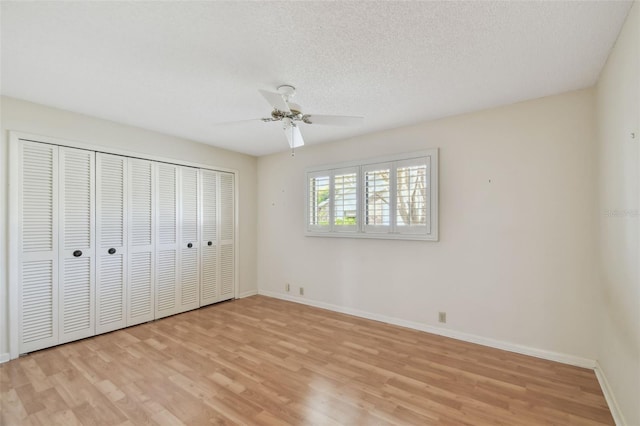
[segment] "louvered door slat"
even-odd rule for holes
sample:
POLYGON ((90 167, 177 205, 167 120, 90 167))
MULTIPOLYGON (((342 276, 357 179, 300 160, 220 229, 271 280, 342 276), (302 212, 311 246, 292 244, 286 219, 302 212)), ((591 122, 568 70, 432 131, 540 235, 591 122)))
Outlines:
POLYGON ((158 163, 158 179, 159 219, 159 243, 163 245, 176 243, 177 227, 177 167, 166 164, 158 163))
POLYGON ((201 302, 201 306, 214 303, 218 300, 219 291, 218 286, 218 264, 217 245, 211 245, 213 246, 203 247, 202 262, 201 272, 202 270, 201 302))
POLYGON ((218 250, 218 236, 217 232, 218 212, 218 204, 217 200, 218 192, 218 173, 210 170, 200 170, 201 182, 202 225, 201 248, 201 283, 200 306, 204 306, 218 301, 219 291, 218 250))
POLYGON ((21 337, 21 353, 39 349, 56 343, 57 338, 56 334, 57 328, 54 315, 56 314, 55 304, 57 300, 55 272, 54 260, 43 260, 41 261, 27 261, 22 263, 22 276, 21 337))
POLYGON ((178 258, 179 250, 177 239, 178 233, 177 211, 178 205, 178 166, 161 163, 156 163, 155 174, 157 201, 157 234, 155 280, 155 319, 178 313, 178 272, 179 262, 178 258))
POLYGON ((127 325, 133 325, 152 320, 154 316, 154 295, 155 253, 153 227, 154 223, 154 215, 153 166, 151 161, 130 158, 128 166, 129 170, 129 251, 129 266, 127 306, 127 325))
POLYGON ((91 280, 91 269, 90 258, 84 258, 82 259, 65 259, 65 268, 63 292, 61 296, 64 301, 64 314, 62 328, 66 334, 69 334, 88 330, 92 330, 92 289, 87 285, 91 280))
POLYGON ((21 238, 23 252, 54 251, 54 229, 57 213, 54 209, 54 191, 57 196, 57 148, 49 145, 27 142, 22 142, 21 151, 22 163, 22 172, 20 189, 21 193, 21 223, 22 227, 21 238))
POLYGON ((126 327, 126 308, 127 226, 127 158, 122 156, 98 153, 97 158, 97 219, 98 253, 97 260, 96 333, 102 333, 126 327))
POLYGON ((95 335, 95 285, 94 279, 95 257, 95 153, 91 151, 60 147, 59 155, 60 196, 59 201, 61 215, 60 222, 59 246, 60 250, 59 269, 60 288, 59 293, 59 344, 95 335), (81 253, 80 257, 75 255, 81 253))
POLYGON ((234 270, 235 266, 234 261, 234 251, 233 244, 222 244, 220 248, 220 300, 226 300, 234 297, 234 270))
POLYGON ((59 178, 58 147, 50 145, 19 140, 19 164, 20 170, 18 188, 18 225, 19 231, 18 264, 19 323, 18 327, 19 341, 18 353, 22 354, 54 345, 58 343, 58 292, 59 276, 58 253, 59 249, 58 238, 59 216, 58 210, 59 178))
POLYGON ((233 242, 234 237, 234 186, 234 175, 230 173, 219 172, 220 186, 220 240, 233 242))
POLYGON ((181 306, 180 310, 184 311, 197 308, 199 305, 198 293, 199 289, 198 281, 199 277, 198 262, 199 257, 197 249, 195 248, 183 250, 181 258, 181 275, 180 298, 181 306))
POLYGON ((199 223, 198 200, 199 196, 198 179, 198 169, 185 167, 180 167, 180 224, 179 228, 180 256, 179 302, 178 311, 182 312, 197 308, 199 304, 199 254, 200 250, 199 233, 199 223))
POLYGON ((157 310, 159 314, 157 317, 174 314, 176 310, 176 250, 162 250, 158 254, 156 277, 157 310))
POLYGON ((219 300, 226 300, 234 297, 235 283, 235 258, 234 254, 235 214, 235 196, 234 175, 230 173, 220 172, 218 175, 220 180, 219 187, 219 206, 220 218, 219 222, 220 226, 219 251, 220 287, 220 291, 219 300))

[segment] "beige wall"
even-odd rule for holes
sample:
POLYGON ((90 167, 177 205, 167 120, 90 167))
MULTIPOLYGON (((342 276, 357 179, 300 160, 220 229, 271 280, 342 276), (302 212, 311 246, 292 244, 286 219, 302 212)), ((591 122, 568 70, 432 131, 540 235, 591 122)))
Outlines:
POLYGON ((600 255, 602 270, 602 286, 598 295, 602 308, 599 323, 598 360, 623 415, 628 425, 640 425, 640 253, 639 245, 640 233, 640 65, 640 5, 636 2, 631 10, 621 33, 601 75, 597 86, 598 160, 600 255), (634 131, 636 135, 635 140, 630 136, 634 131))
POLYGON ((597 280, 595 190, 595 114, 594 91, 589 89, 373 134, 335 143, 303 147, 293 159, 288 152, 258 158, 258 288, 284 295, 285 282, 291 283, 293 295, 301 285, 305 288, 305 299, 426 325, 437 326, 438 311, 447 311, 446 329, 593 360, 597 354, 594 339, 597 280), (304 237, 305 167, 420 150, 440 147, 440 242, 426 242, 304 237))
POLYGON ((239 289, 240 293, 256 289, 256 164, 256 158, 212 147, 207 145, 95 118, 6 97, 1 97, 1 104, 0 189, 0 242, 0 323, 0 356, 8 352, 7 329, 7 189, 7 131, 12 130, 105 146, 137 153, 154 155, 184 161, 235 169, 239 171, 239 222, 240 226, 239 243, 240 248, 239 281, 239 289))

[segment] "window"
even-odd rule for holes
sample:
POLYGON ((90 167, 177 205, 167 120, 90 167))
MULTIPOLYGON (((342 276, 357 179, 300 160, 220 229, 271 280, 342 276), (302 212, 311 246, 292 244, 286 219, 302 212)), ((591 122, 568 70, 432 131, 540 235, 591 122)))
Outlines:
POLYGON ((438 153, 436 149, 424 152, 409 154, 368 161, 307 169, 307 235, 338 236, 347 237, 437 240, 437 177, 438 153))

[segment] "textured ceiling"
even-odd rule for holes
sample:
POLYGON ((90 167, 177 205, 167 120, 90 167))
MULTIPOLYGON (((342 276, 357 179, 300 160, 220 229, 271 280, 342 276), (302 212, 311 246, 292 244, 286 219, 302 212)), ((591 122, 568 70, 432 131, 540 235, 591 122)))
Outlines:
POLYGON ((302 131, 307 144, 315 144, 436 118, 587 87, 595 83, 632 2, 579 1, 567 2, 474 2, 1 2, 2 94, 183 137, 248 154, 261 155, 288 149, 279 123, 252 122, 222 125, 217 123, 268 116, 270 108, 257 89, 272 89, 286 82, 298 88, 296 99, 306 113, 365 116, 364 124, 354 128, 303 125, 302 131))

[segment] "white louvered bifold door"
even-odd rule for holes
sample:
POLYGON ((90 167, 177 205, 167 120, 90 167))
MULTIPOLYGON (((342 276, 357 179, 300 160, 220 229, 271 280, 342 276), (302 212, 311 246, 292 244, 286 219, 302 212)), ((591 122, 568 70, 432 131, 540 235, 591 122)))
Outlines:
POLYGON ((126 327, 125 297, 127 261, 127 199, 126 195, 127 185, 127 158, 122 156, 101 153, 97 153, 97 253, 96 333, 102 333, 126 327))
POLYGON ((179 234, 178 211, 178 174, 179 166, 163 163, 155 163, 156 180, 155 178, 157 201, 157 222, 155 294, 155 318, 161 318, 178 312, 178 238, 179 234))
POLYGON ((19 150, 19 160, 20 170, 18 186, 19 211, 18 216, 19 237, 18 257, 19 331, 19 353, 22 354, 57 344, 58 338, 58 212, 58 147, 50 145, 25 141, 20 141, 19 150))
POLYGON ((154 284, 155 252, 154 246, 155 234, 154 230, 155 216, 153 184, 154 180, 154 167, 151 161, 129 158, 128 163, 129 172, 128 187, 129 225, 128 242, 129 264, 128 273, 128 288, 126 308, 127 314, 127 326, 138 324, 149 321, 154 319, 154 284))
POLYGON ((180 167, 180 225, 179 246, 180 272, 178 300, 179 305, 178 312, 182 312, 199 307, 200 256, 199 213, 198 201, 199 197, 198 178, 198 168, 180 167))
POLYGON ((234 174, 225 172, 218 172, 219 186, 219 249, 220 291, 219 300, 227 300, 234 297, 235 283, 235 252, 234 248, 235 226, 235 197, 234 174))
POLYGON ((95 335, 95 152, 86 150, 60 147, 59 152, 59 313, 59 335, 58 344, 95 335))
POLYGON ((218 205, 217 201, 218 187, 218 173, 210 170, 200 170, 202 224, 201 231, 201 276, 200 299, 200 307, 217 302, 219 299, 219 284, 218 249, 218 205))

